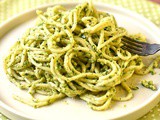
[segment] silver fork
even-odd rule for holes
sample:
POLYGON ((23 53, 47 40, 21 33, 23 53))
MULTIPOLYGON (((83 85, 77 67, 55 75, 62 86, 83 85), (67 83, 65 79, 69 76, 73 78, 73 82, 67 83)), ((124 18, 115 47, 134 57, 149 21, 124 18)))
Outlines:
POLYGON ((132 53, 137 54, 141 56, 153 55, 154 54, 160 50, 160 44, 150 44, 145 42, 141 42, 137 40, 135 40, 129 37, 125 36, 122 38, 122 43, 125 45, 122 47, 132 53))

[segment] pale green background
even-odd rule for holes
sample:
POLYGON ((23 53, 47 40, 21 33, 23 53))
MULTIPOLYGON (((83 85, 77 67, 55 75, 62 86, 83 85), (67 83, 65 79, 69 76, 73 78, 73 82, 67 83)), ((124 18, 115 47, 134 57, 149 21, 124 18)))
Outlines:
MULTIPOLYGON (((146 0, 93 0, 91 1, 96 1, 103 2, 109 4, 120 6, 131 10, 136 12, 144 16, 160 27, 160 7, 159 5, 146 0)), ((35 7, 40 6, 43 4, 52 3, 63 1, 80 1, 80 2, 85 1, 87 0, 0 0, 0 24, 2 23, 9 18, 16 15, 16 14, 35 7)), ((160 103, 156 105, 151 111, 141 118, 139 119, 142 120, 160 120, 160 103)), ((0 112, 0 120, 5 120, 8 118, 4 117, 0 112)))

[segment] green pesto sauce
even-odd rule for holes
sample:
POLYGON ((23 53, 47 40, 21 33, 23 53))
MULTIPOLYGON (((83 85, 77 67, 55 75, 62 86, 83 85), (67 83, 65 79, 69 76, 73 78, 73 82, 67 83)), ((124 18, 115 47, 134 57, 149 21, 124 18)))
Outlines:
POLYGON ((142 86, 143 86, 150 89, 154 91, 158 89, 157 88, 153 82, 153 81, 142 80, 141 82, 142 86))

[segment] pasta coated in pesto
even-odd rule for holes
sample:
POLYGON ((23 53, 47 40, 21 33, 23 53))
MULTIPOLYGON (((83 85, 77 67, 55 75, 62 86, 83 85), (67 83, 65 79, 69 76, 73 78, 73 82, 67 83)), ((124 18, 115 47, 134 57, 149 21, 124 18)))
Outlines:
MULTIPOLYGON (((136 72, 137 74, 139 70, 141 70, 140 74, 147 74, 151 69, 157 65, 159 58, 147 69, 143 69, 144 65, 140 56, 131 53, 123 49, 121 40, 123 36, 135 37, 135 35, 128 35, 126 29, 118 26, 113 15, 103 12, 97 11, 91 3, 83 3, 71 10, 67 10, 61 6, 56 6, 48 8, 46 12, 37 11, 38 17, 35 26, 27 30, 21 39, 15 43, 15 45, 11 48, 10 52, 4 61, 5 69, 10 81, 14 83, 19 88, 27 90, 33 99, 29 100, 23 99, 23 97, 18 96, 14 96, 14 98, 22 102, 30 105, 34 107, 41 107, 50 104, 59 99, 66 97, 72 97, 79 96, 79 98, 87 102, 90 107, 94 110, 105 110, 109 108, 112 100, 121 101, 125 101, 131 99, 133 95, 132 91, 126 83, 126 81, 136 72), (126 97, 116 97, 116 86, 119 85, 127 91, 126 97), (37 93, 46 97, 43 99, 35 97, 37 93)), ((143 35, 138 35, 139 39, 144 41, 145 39, 143 35)))

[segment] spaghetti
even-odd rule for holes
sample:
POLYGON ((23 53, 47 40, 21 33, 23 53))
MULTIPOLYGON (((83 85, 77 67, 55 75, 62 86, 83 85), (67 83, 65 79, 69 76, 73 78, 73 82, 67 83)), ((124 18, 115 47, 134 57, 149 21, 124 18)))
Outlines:
MULTIPOLYGON (((124 28, 118 27, 114 17, 107 13, 97 11, 91 3, 84 3, 71 10, 67 10, 61 6, 49 7, 45 13, 39 10, 37 12, 38 16, 37 21, 35 26, 26 31, 22 38, 18 41, 15 44, 11 49, 9 54, 4 61, 5 69, 10 81, 12 82, 21 89, 27 90, 30 95, 31 95, 32 99, 28 100, 18 96, 14 96, 14 98, 22 102, 30 105, 34 107, 41 107, 50 104, 59 99, 66 97, 73 97, 77 96, 81 99, 87 102, 90 107, 94 110, 106 110, 110 105, 112 100, 121 101, 125 101, 131 99, 133 95, 132 91, 126 83, 126 82, 136 71, 142 70, 141 75, 149 72, 149 70, 143 70, 144 65, 140 56, 131 53, 123 49, 122 46, 121 38, 126 35, 128 36, 127 32, 124 28), (116 97, 117 90, 116 89, 117 85, 123 87, 128 93, 126 97, 116 97), (35 97, 36 94, 45 96, 43 99, 35 97)), ((138 35, 138 40, 145 40, 144 35, 138 35)), ((150 66, 150 69, 157 65, 156 62, 150 66)), ((129 37, 136 37, 134 35, 129 37)))

